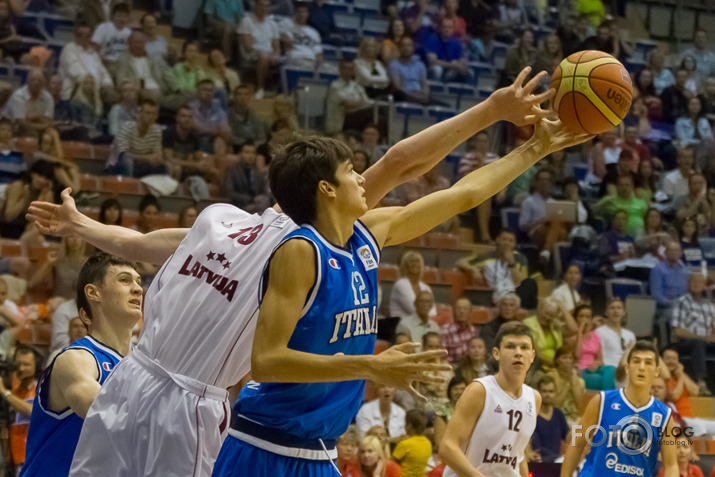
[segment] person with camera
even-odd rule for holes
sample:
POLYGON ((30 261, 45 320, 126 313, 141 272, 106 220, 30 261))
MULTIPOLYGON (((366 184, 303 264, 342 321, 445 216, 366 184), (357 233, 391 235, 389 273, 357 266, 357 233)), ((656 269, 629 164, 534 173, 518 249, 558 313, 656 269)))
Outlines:
POLYGON ((142 297, 141 278, 131 262, 102 252, 91 256, 84 264, 79 274, 77 289, 77 304, 80 318, 88 330, 89 334, 65 347, 50 363, 37 383, 37 406, 29 407, 32 412, 27 440, 27 458, 20 476, 68 476, 86 413, 112 370, 131 349, 132 330, 142 316, 142 297))
POLYGON ((10 423, 10 453, 14 464, 18 470, 25 461, 25 450, 28 433, 28 429, 36 391, 38 358, 37 352, 30 347, 20 344, 16 349, 13 361, 13 371, 11 381, 11 389, 6 388, 4 380, 0 379, 0 394, 4 400, 6 405, 12 408, 16 413, 10 423))

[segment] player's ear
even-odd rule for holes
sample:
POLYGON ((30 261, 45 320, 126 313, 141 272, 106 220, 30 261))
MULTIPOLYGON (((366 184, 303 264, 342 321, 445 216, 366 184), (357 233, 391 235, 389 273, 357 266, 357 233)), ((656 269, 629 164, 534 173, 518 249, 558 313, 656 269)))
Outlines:
POLYGON ((498 361, 499 361, 499 354, 500 356, 499 348, 495 347, 493 347, 492 352, 493 358, 498 361))
POLYGON ((328 197, 335 197, 335 189, 334 185, 325 180, 321 180, 318 185, 318 192, 327 196, 328 197))
POLYGON ((85 295, 88 301, 92 301, 97 302, 100 300, 100 293, 99 289, 96 285, 92 284, 87 284, 84 289, 85 295))

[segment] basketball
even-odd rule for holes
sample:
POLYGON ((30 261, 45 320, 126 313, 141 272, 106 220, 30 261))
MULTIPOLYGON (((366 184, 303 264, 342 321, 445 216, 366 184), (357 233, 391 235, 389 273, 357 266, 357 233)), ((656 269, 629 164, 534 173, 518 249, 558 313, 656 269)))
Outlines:
POLYGON ((551 79, 551 87, 557 91, 552 101, 554 109, 565 126, 573 131, 597 134, 610 130, 622 122, 631 107, 633 90, 631 78, 625 67, 613 56, 597 50, 588 50, 575 53, 564 59, 556 69, 551 79))

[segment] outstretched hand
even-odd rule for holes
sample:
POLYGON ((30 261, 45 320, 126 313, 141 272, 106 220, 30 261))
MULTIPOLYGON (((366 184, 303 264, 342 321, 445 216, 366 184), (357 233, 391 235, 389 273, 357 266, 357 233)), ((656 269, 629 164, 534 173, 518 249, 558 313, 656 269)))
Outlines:
POLYGON ((426 383, 434 383, 438 384, 445 383, 445 379, 433 374, 444 371, 448 371, 452 369, 450 365, 439 361, 447 355, 447 350, 437 350, 415 353, 420 344, 409 342, 393 346, 374 357, 377 361, 377 372, 372 380, 407 390, 418 400, 426 403, 426 398, 416 391, 413 385, 415 381, 426 383))
POLYGON ((526 67, 520 73, 512 85, 496 90, 490 97, 497 115, 499 115, 499 119, 511 122, 518 126, 533 124, 550 114, 549 110, 542 109, 539 105, 551 98, 556 91, 552 89, 540 94, 533 94, 538 85, 548 74, 544 71, 540 72, 524 85, 524 82, 531 71, 531 67, 526 67))
POLYGON ((74 199, 71 196, 71 188, 66 188, 61 192, 62 203, 61 205, 40 201, 33 201, 30 205, 26 218, 29 222, 34 223, 41 233, 59 236, 66 236, 74 233, 73 225, 75 220, 80 214, 77 209, 74 199))
POLYGON ((538 151, 543 157, 556 151, 580 144, 594 138, 596 136, 587 133, 575 132, 565 127, 560 120, 553 120, 542 118, 536 124, 534 134, 531 140, 533 146, 541 149, 538 151))

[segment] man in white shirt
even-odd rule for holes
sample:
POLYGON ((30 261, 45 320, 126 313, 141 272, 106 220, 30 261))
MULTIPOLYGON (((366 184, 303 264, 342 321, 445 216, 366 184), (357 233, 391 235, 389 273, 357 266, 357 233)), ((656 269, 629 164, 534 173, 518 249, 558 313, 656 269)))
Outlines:
POLYGON ((683 57, 690 55, 695 58, 697 80, 700 86, 704 80, 709 77, 715 75, 715 53, 712 49, 708 48, 708 38, 706 29, 698 28, 694 34, 692 47, 683 52, 683 57))
POLYGON ((39 69, 33 69, 28 72, 26 85, 14 92, 8 101, 9 107, 9 115, 20 127, 23 131, 36 134, 48 127, 52 126, 54 114, 54 101, 51 94, 45 88, 45 78, 43 72, 39 69))
POLYGON ((240 53, 241 57, 246 59, 255 67, 257 88, 256 98, 260 100, 263 96, 266 80, 271 67, 277 65, 280 57, 280 36, 277 24, 267 16, 270 10, 270 0, 258 0, 255 5, 254 13, 246 15, 242 20, 238 28, 240 53))
POLYGON ((347 115, 368 111, 371 113, 370 105, 371 101, 366 92, 363 86, 358 83, 355 78, 355 65, 353 60, 341 60, 339 67, 339 78, 331 83, 328 94, 326 117, 326 132, 328 135, 340 133, 343 130, 347 115))
POLYGON ((679 196, 688 195, 688 180, 690 175, 693 171, 694 159, 694 150, 692 146, 686 146, 678 150, 677 159, 677 169, 669 172, 664 176, 663 180, 662 191, 672 200, 679 196))
POLYGON ((96 87, 100 90, 102 97, 106 98, 113 93, 114 84, 109 73, 103 64, 100 55, 92 46, 92 27, 84 23, 77 23, 75 27, 74 40, 64 46, 60 55, 58 70, 63 80, 62 91, 62 99, 69 100, 74 92, 81 84, 84 78, 89 75, 94 77, 96 87))
POLYGON ((295 12, 292 20, 286 20, 280 24, 281 38, 289 65, 307 68, 319 69, 322 63, 322 54, 321 37, 317 30, 308 25, 309 13, 308 3, 298 3, 295 7, 295 12))
POLYGON ((112 9, 111 20, 107 22, 102 23, 97 26, 92 37, 92 42, 98 46, 101 57, 109 69, 112 70, 122 53, 126 52, 128 48, 128 41, 131 31, 127 26, 130 18, 130 9, 128 5, 124 3, 118 3, 112 9))
POLYGON ((614 298, 609 303, 606 310, 606 319, 605 324, 595 330, 600 339, 604 366, 609 366, 618 367, 623 354, 628 347, 636 342, 636 338, 633 332, 621 326, 622 321, 625 314, 625 310, 623 302, 619 298, 614 298))
POLYGON ((356 417, 356 423, 360 438, 364 437, 367 431, 374 426, 383 426, 387 432, 388 437, 392 439, 398 438, 405 435, 405 417, 406 413, 404 409, 393 402, 396 394, 396 388, 394 387, 382 384, 376 384, 378 398, 362 405, 356 417))
POLYGON ((439 325, 430 319, 430 311, 434 305, 434 299, 431 291, 422 290, 416 297, 415 302, 415 314, 402 317, 397 328, 397 333, 405 333, 409 334, 411 341, 417 343, 421 343, 423 335, 429 332, 434 332, 439 334, 440 330, 439 325))

